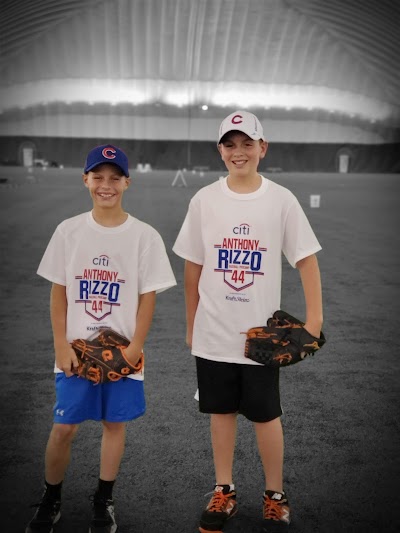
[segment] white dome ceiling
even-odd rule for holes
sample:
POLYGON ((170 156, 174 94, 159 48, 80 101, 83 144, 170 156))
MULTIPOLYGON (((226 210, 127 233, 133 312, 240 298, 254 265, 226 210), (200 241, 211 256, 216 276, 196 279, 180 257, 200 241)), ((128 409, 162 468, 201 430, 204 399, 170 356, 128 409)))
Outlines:
POLYGON ((367 124, 397 130, 400 126, 400 38, 400 4, 391 0, 243 0, 52 0, 2 0, 0 22, 0 109, 9 122, 13 117, 13 113, 42 106, 64 113, 66 104, 75 112, 87 104, 104 111, 104 106, 113 106, 114 113, 129 113, 127 105, 148 114, 154 112, 154 105, 161 106, 164 114, 174 115, 188 106, 209 105, 223 116, 226 108, 251 108, 275 118, 284 116, 295 120, 320 119, 333 114, 343 121, 354 119, 367 124))

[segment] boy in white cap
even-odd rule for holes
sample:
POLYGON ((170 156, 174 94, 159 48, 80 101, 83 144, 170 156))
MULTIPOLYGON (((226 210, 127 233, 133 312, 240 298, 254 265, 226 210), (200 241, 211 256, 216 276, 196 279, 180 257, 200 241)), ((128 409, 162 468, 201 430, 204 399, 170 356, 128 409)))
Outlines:
POLYGON ((38 268, 38 274, 51 282, 50 312, 54 339, 56 402, 54 406, 54 423, 48 440, 45 457, 45 490, 36 512, 26 529, 26 533, 51 533, 60 516, 62 483, 69 462, 72 442, 80 424, 86 420, 102 421, 103 429, 100 458, 100 473, 97 489, 93 497, 93 516, 89 529, 89 533, 114 533, 117 529, 112 491, 124 451, 126 423, 143 415, 145 411, 143 372, 116 381, 97 385, 74 374, 73 370, 78 366, 76 355, 70 344, 73 339, 95 337, 102 328, 110 328, 131 340, 124 353, 133 365, 139 360, 152 320, 157 293, 165 290, 176 284, 162 238, 154 228, 128 214, 122 207, 123 194, 130 185, 128 159, 124 152, 116 146, 108 144, 93 148, 88 155, 84 168, 83 181, 92 199, 92 210, 63 221, 54 232, 38 268))
POLYGON ((185 260, 185 292, 187 327, 187 343, 196 359, 200 411, 211 415, 211 438, 216 477, 213 496, 200 518, 199 532, 221 532, 225 522, 237 512, 236 492, 232 474, 238 413, 253 421, 265 478, 265 490, 263 496, 263 530, 267 532, 286 531, 290 522, 289 501, 283 487, 283 434, 280 417, 282 413, 279 392, 279 370, 267 368, 244 357, 244 350, 247 330, 251 327, 264 324, 280 306, 281 287, 282 251, 290 264, 299 270, 306 303, 306 329, 319 338, 322 325, 322 302, 320 274, 316 254, 321 248, 298 201, 290 191, 258 173, 259 161, 265 157, 268 147, 261 124, 255 115, 246 111, 236 111, 223 120, 219 129, 218 149, 229 173, 226 177, 200 190, 191 200, 187 214, 173 248, 174 252, 185 260))

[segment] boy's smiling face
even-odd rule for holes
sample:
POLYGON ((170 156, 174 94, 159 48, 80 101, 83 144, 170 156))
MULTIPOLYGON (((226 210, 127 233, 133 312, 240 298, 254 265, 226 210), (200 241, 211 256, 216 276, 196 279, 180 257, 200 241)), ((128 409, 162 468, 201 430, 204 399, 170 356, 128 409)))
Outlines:
POLYGON ((118 166, 111 164, 101 164, 82 176, 85 185, 89 190, 94 206, 105 208, 119 208, 121 205, 123 193, 129 187, 130 179, 123 175, 122 171, 118 166))
POLYGON ((233 131, 228 133, 222 138, 222 142, 218 145, 218 149, 225 164, 231 176, 252 176, 256 174, 260 160, 265 157, 268 146, 267 142, 260 140, 254 140, 242 132, 237 131, 233 131))

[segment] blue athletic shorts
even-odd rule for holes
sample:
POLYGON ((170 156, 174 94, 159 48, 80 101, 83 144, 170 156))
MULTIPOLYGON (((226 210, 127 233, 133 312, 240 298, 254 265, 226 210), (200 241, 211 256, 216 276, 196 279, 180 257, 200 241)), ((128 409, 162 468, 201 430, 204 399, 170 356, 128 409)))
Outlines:
POLYGON ((66 377, 64 373, 55 373, 56 402, 53 411, 55 423, 76 424, 89 420, 115 422, 127 422, 143 415, 146 408, 143 381, 123 378, 119 381, 96 385, 87 379, 76 376, 66 377))

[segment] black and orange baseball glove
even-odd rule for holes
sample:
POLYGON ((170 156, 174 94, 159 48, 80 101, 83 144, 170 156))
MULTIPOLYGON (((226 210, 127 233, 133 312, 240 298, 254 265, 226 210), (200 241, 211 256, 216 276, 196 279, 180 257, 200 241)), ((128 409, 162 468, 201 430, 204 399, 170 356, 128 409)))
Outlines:
POLYGON ((111 329, 101 330, 97 337, 93 340, 77 339, 72 342, 71 345, 77 355, 79 366, 72 371, 80 377, 83 377, 97 384, 116 381, 131 374, 140 372, 143 368, 144 362, 144 358, 143 353, 136 365, 132 365, 127 359, 124 352, 125 348, 130 344, 129 340, 111 329))
POLYGON ((309 355, 314 355, 325 344, 326 340, 324 335, 321 331, 320 338, 315 337, 308 332, 304 327, 304 323, 282 310, 279 310, 274 313, 272 318, 268 319, 267 326, 253 327, 246 332, 245 357, 253 360, 266 366, 277 368, 292 365, 304 360, 309 355))

